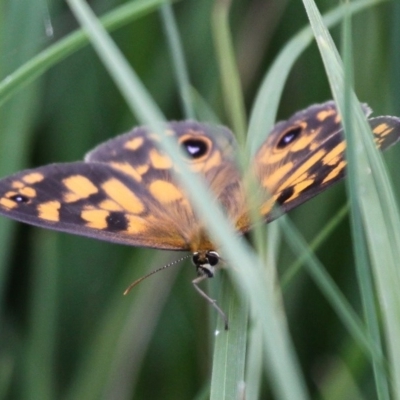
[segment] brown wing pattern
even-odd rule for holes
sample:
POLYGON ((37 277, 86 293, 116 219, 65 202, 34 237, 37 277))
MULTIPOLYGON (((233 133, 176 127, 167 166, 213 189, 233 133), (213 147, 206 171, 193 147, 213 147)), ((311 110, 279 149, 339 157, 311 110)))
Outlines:
MULTIPOLYGON (((146 128, 137 128, 131 132, 111 140, 99 146, 87 155, 84 162, 51 165, 18 173, 0 181, 0 214, 31 224, 120 243, 158 248, 181 250, 203 250, 211 246, 182 189, 174 177, 170 159, 157 148, 155 136, 146 128)), ((234 191, 233 187, 238 186, 238 174, 233 160, 234 140, 229 130, 189 121, 167 124, 166 133, 175 137, 186 152, 188 168, 203 176, 218 198, 226 198, 226 193, 234 191)), ((234 208, 228 207, 228 212, 235 213, 234 208)))
MULTIPOLYGON (((213 245, 208 238, 202 222, 197 217, 190 204, 185 192, 174 175, 174 167, 171 161, 157 146, 157 136, 147 128, 141 127, 100 145, 86 155, 84 162, 50 165, 17 173, 0 181, 0 214, 35 225, 124 244, 166 249, 199 251, 214 249, 213 245)), ((343 178, 346 164, 344 157, 345 145, 339 118, 333 101, 310 107, 296 114, 287 121, 278 123, 256 155, 253 167, 259 180, 264 200, 260 213, 268 221, 273 219, 272 209, 275 203, 280 204, 283 211, 288 211, 324 190, 335 182, 343 178)), ((168 123, 165 128, 165 133, 176 138, 186 155, 185 160, 189 169, 202 177, 237 228, 239 232, 246 232, 250 226, 242 182, 234 160, 236 143, 231 132, 225 128, 189 121, 168 123)), ((369 120, 378 148, 385 149, 400 139, 400 118, 383 116, 369 120)), ((365 113, 369 114, 369 108, 365 106, 365 113)))
MULTIPOLYGON (((284 212, 288 211, 313 197, 344 177, 346 164, 345 155, 345 143, 339 117, 334 102, 328 102, 323 104, 315 105, 297 113, 288 120, 277 124, 266 141, 259 150, 255 159, 255 167, 262 186, 270 195, 263 205, 261 211, 262 215, 269 221, 273 218, 271 211, 275 203, 279 204, 284 212)), ((384 116, 369 120, 377 145, 382 151, 398 141, 400 137, 400 118, 384 116)), ((364 106, 365 113, 368 115, 370 111, 368 107, 364 106)))

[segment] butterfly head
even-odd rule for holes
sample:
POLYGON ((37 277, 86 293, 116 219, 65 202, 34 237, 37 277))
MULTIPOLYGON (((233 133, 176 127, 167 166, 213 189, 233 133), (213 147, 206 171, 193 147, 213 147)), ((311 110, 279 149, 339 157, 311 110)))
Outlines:
POLYGON ((194 252, 192 256, 192 261, 196 268, 198 276, 205 276, 211 279, 214 275, 216 266, 217 266, 220 260, 220 255, 215 251, 209 250, 207 251, 202 251, 194 252))

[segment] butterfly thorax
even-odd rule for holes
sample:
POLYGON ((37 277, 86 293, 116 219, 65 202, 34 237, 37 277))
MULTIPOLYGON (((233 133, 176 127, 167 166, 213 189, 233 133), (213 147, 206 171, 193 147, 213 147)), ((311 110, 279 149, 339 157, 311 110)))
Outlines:
POLYGON ((213 277, 215 272, 215 268, 218 264, 220 260, 219 254, 215 251, 211 250, 203 251, 194 252, 192 256, 192 261, 196 268, 197 274, 199 276, 205 276, 209 278, 213 277))

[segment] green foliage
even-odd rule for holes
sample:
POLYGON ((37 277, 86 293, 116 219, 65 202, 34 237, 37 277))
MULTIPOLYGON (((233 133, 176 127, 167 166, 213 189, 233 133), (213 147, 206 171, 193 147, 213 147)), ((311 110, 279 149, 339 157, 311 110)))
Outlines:
MULTIPOLYGON (((398 383, 396 357, 382 358, 380 339, 394 357, 397 351, 396 330, 396 290, 397 214, 384 176, 378 179, 376 197, 360 200, 362 224, 352 213, 351 226, 342 209, 347 200, 343 183, 289 213, 291 221, 274 222, 265 242, 262 234, 255 237, 266 262, 229 232, 206 192, 197 193, 189 175, 186 181, 214 235, 220 237, 228 267, 209 286, 209 290, 230 317, 231 331, 215 334, 217 314, 192 288, 193 266, 175 266, 143 282, 126 297, 121 294, 134 279, 179 257, 176 253, 125 247, 22 225, 0 218, 0 398, 15 399, 143 399, 236 398, 244 389, 248 399, 288 398, 388 398, 387 383, 395 399, 399 396, 389 377, 398 383), (359 290, 360 264, 370 257, 374 282, 369 294, 378 306, 365 309, 365 287, 359 290), (385 248, 375 245, 378 237, 385 237, 385 248), (375 321, 365 318, 366 309, 375 313, 375 321), (282 294, 277 283, 283 281, 282 294)), ((235 0, 227 10, 225 1, 178 1, 170 8, 161 5, 163 1, 133 1, 120 6, 118 1, 92 1, 89 6, 101 17, 127 62, 126 66, 113 45, 77 0, 70 0, 74 14, 62 0, 6 0, 0 3, 0 175, 4 176, 24 168, 79 159, 95 145, 144 122, 150 124, 162 113, 166 119, 216 118, 240 133, 246 120, 250 121, 248 146, 251 153, 266 136, 272 122, 316 102, 328 100, 340 85, 340 67, 328 62, 329 82, 302 3, 273 0, 267 2, 235 0), (90 35, 79 32, 76 16, 90 35), (140 80, 136 82, 127 65, 131 65, 140 80)), ((399 114, 398 68, 400 11, 398 3, 371 1, 351 2, 352 26, 344 41, 338 23, 345 14, 346 7, 336 8, 325 21, 338 47, 351 48, 355 91, 361 101, 369 103, 377 114, 399 114)), ((385 157, 390 172, 395 170, 400 148, 393 148, 385 157)), ((318 1, 322 14, 338 6, 335 0, 318 1)), ((356 198, 358 177, 351 175, 349 190, 356 198)), ((391 174, 394 198, 399 198, 398 176, 391 174)), ((313 30, 323 29, 318 14, 313 14, 313 30)), ((314 3, 304 1, 311 16, 314 3)), ((339 89, 339 96, 350 93, 348 87, 339 89)), ((350 75, 351 63, 346 63, 346 76, 350 75)))

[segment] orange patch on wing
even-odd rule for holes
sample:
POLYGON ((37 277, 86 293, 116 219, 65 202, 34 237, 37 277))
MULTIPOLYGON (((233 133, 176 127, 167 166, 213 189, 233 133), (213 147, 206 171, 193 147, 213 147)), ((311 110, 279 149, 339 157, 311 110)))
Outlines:
POLYGON ((13 181, 11 185, 11 187, 15 189, 19 189, 25 186, 25 184, 20 181, 13 181))
POLYGON ((346 148, 346 142, 343 141, 336 146, 324 156, 322 162, 326 165, 331 165, 333 161, 337 159, 337 157, 343 154, 346 148))
POLYGON ((58 201, 50 201, 45 203, 40 204, 37 206, 37 210, 39 214, 38 217, 49 221, 55 221, 55 222, 59 221, 59 210, 62 204, 58 201))
POLYGON ((322 182, 322 184, 326 183, 335 178, 342 172, 345 167, 347 163, 344 159, 343 161, 341 161, 337 167, 336 167, 326 176, 322 182))
POLYGON ((266 216, 270 213, 274 206, 276 199, 272 198, 270 198, 261 206, 261 210, 260 211, 262 216, 266 216))
POLYGON ((36 190, 30 187, 24 187, 19 190, 19 193, 28 197, 30 197, 32 198, 36 196, 36 190))
POLYGON ((151 149, 149 153, 150 161, 153 167, 157 169, 168 169, 172 167, 172 162, 169 157, 166 156, 161 154, 158 150, 154 149, 151 149))
POLYGON ((306 189, 314 183, 314 179, 308 179, 296 184, 294 187, 294 192, 292 196, 286 201, 285 202, 292 200, 296 198, 306 189))
POLYGON ((383 137, 392 132, 393 128, 394 127, 391 127, 385 123, 382 123, 378 125, 373 129, 373 133, 376 135, 382 136, 383 137))
POLYGON ((308 146, 313 143, 315 138, 319 133, 321 129, 320 127, 319 129, 317 129, 311 133, 311 131, 309 134, 299 137, 293 144, 290 149, 290 150, 294 152, 299 151, 304 149, 308 146))
POLYGON ((0 199, 0 206, 2 206, 8 209, 13 209, 13 208, 17 207, 18 204, 14 201, 4 197, 0 199))
POLYGON ((62 180, 63 183, 70 192, 63 197, 66 202, 72 202, 86 198, 93 194, 97 193, 98 189, 89 179, 84 176, 80 175, 73 175, 73 176, 66 178, 62 180))
POLYGON ((206 164, 205 171, 208 171, 215 167, 217 167, 221 165, 222 159, 220 151, 215 151, 213 155, 207 160, 206 164))
POLYGON ((169 182, 160 180, 156 180, 149 185, 149 190, 154 197, 161 203, 167 203, 178 200, 183 198, 183 194, 181 190, 173 184, 169 182))
POLYGON ((193 160, 191 160, 190 169, 194 172, 201 172, 199 171, 207 172, 213 168, 216 167, 220 166, 222 162, 222 159, 220 151, 215 151, 214 153, 207 161, 203 162, 196 162, 193 160))
POLYGON ((286 174, 293 170, 293 162, 289 162, 285 164, 276 169, 272 174, 265 176, 265 177, 262 182, 262 185, 271 192, 272 192, 274 187, 280 182, 282 178, 284 178, 286 174))
POLYGON ((144 219, 136 216, 130 215, 126 215, 126 217, 128 221, 128 227, 127 231, 132 234, 136 234, 144 232, 146 229, 147 225, 144 219))
POLYGON ((110 165, 114 168, 128 175, 138 182, 142 182, 142 178, 141 176, 133 166, 128 163, 123 163, 111 162, 110 165))
POLYGON ((124 144, 124 148, 135 151, 143 145, 144 139, 143 137, 137 137, 128 141, 124 144))
POLYGON ((317 119, 322 122, 329 117, 336 114, 336 110, 332 109, 327 109, 329 110, 324 110, 319 112, 316 116, 317 119))
POLYGON ((9 198, 18 194, 18 192, 16 191, 8 191, 10 192, 6 192, 5 195, 8 199, 9 198))
POLYGON ((317 162, 326 154, 326 150, 322 149, 321 149, 298 167, 290 177, 279 187, 278 192, 280 192, 286 188, 299 177, 305 173, 307 173, 313 165, 317 162))
POLYGON ((146 173, 149 169, 149 165, 147 164, 143 164, 145 165, 140 165, 136 167, 135 166, 135 170, 136 170, 138 174, 142 175, 146 173))
POLYGON ((29 184, 32 184, 40 182, 44 179, 44 175, 41 175, 43 174, 37 172, 33 172, 23 177, 22 178, 23 181, 29 184))
POLYGON ((144 212, 145 208, 141 200, 130 189, 117 179, 112 178, 101 185, 103 189, 106 192, 107 196, 121 206, 125 210, 132 213, 137 214, 144 212))
POLYGON ((83 210, 81 213, 81 218, 87 221, 86 226, 97 229, 103 229, 107 228, 108 225, 106 219, 109 215, 110 214, 108 211, 102 210, 83 210))

